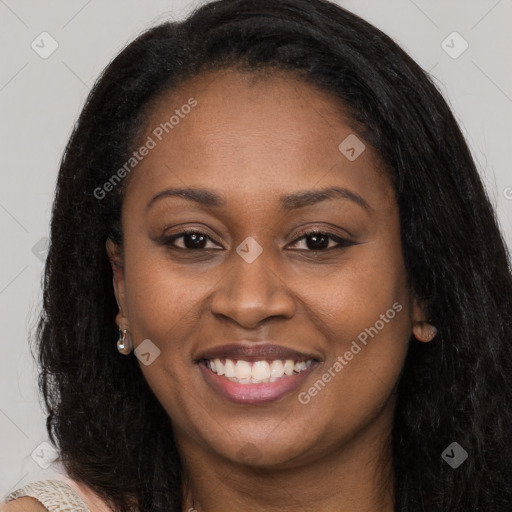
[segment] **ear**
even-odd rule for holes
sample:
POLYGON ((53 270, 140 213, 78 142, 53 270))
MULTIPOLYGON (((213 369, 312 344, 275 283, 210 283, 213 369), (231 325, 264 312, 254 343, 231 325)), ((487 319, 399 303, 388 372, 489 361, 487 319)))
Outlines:
POLYGON ((129 324, 127 316, 127 309, 125 291, 124 265, 121 248, 108 237, 106 243, 106 248, 113 272, 113 288, 119 311, 116 317, 116 322, 121 329, 129 329, 129 324))
POLYGON ((427 321, 427 313, 428 307, 426 303, 421 301, 414 297, 413 301, 412 316, 412 321, 413 325, 419 322, 423 322, 427 321))
POLYGON ((427 314, 428 310, 428 305, 424 302, 420 302, 415 297, 413 301, 412 318, 412 332, 417 340, 426 343, 431 341, 437 335, 437 328, 429 322, 427 314))

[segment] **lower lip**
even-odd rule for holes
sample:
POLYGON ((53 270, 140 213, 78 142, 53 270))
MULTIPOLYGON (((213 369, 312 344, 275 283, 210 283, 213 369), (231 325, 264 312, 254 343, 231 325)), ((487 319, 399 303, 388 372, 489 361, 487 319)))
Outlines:
POLYGON ((317 364, 315 361, 310 367, 298 374, 280 378, 273 382, 254 384, 242 384, 228 380, 228 379, 213 372, 207 367, 205 361, 200 361, 199 366, 207 383, 212 389, 233 402, 244 404, 256 404, 270 402, 280 399, 293 392, 300 386, 317 364))

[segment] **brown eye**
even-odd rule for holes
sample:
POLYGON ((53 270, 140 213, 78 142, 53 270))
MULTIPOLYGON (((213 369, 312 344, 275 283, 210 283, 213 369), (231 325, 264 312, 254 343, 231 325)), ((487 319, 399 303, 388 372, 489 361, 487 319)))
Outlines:
MULTIPOLYGON (((185 230, 165 238, 163 243, 176 249, 189 250, 197 250, 218 249, 219 245, 207 234, 203 232, 195 230, 185 230), (207 247, 208 242, 214 243, 217 247, 207 247), (175 244, 178 239, 182 239, 181 245, 175 244)), ((311 251, 322 251, 339 248, 348 247, 356 243, 345 239, 331 233, 318 231, 309 231, 304 233, 303 232, 301 237, 295 240, 292 245, 296 245, 303 240, 305 241, 305 249, 311 251)))
POLYGON ((206 233, 200 231, 194 230, 186 230, 166 238, 164 242, 165 245, 169 245, 176 248, 186 250, 195 250, 210 249, 213 247, 206 247, 207 243, 210 241, 216 244, 206 233), (175 242, 180 239, 183 239, 182 246, 176 245, 175 242))
POLYGON ((295 245, 301 240, 305 240, 306 250, 314 251, 329 249, 334 249, 342 247, 347 247, 356 244, 350 240, 344 239, 331 233, 318 231, 309 231, 301 234, 303 235, 292 244, 295 245), (335 246, 328 246, 331 241, 335 242, 335 246))

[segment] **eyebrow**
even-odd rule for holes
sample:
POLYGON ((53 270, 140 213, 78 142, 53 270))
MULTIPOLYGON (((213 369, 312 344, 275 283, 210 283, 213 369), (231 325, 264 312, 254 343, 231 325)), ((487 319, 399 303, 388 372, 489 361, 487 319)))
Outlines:
MULTIPOLYGON (((280 197, 280 206, 282 210, 289 211, 313 205, 326 200, 337 199, 346 199, 355 203, 368 211, 373 211, 373 208, 359 195, 345 188, 334 187, 323 189, 317 189, 295 192, 288 195, 284 195, 280 197)), ((181 197, 188 200, 193 201, 205 207, 216 208, 227 206, 227 201, 215 192, 207 189, 199 188, 170 188, 162 191, 152 198, 145 209, 147 210, 158 200, 168 197, 181 197)))

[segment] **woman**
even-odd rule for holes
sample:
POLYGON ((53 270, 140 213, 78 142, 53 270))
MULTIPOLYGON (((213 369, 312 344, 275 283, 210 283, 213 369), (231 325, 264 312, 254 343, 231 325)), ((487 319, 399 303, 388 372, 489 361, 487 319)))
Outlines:
POLYGON ((390 38, 348 11, 322 0, 223 0, 202 6, 181 23, 165 23, 142 34, 110 64, 90 94, 62 161, 54 206, 39 335, 41 386, 48 407, 48 431, 58 446, 70 483, 42 482, 11 493, 3 510, 60 510, 46 500, 75 500, 72 510, 211 511, 227 510, 408 511, 502 511, 512 506, 511 449, 512 282, 507 251, 468 147, 447 105, 427 75, 390 38))

